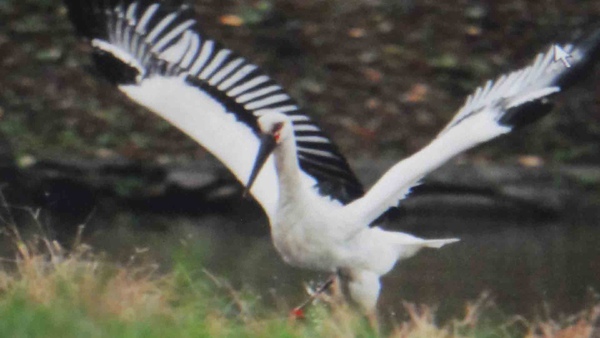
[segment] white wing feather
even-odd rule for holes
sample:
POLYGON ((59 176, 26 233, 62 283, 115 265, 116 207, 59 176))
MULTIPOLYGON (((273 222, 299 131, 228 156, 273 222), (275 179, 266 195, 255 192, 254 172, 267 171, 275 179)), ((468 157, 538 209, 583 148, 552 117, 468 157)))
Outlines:
MULTIPOLYGON (((424 176, 436 169, 458 154, 484 142, 511 131, 511 127, 499 123, 499 119, 511 108, 539 99, 560 91, 560 87, 552 85, 566 70, 562 63, 554 61, 552 47, 545 53, 540 53, 530 66, 487 82, 466 99, 465 103, 455 116, 430 144, 412 156, 401 161, 388 170, 374 186, 363 197, 346 206, 347 211, 363 220, 356 224, 370 224, 389 208, 397 205, 424 176)), ((570 61, 575 63, 582 59, 583 53, 574 49, 572 45, 567 45, 562 48, 571 55, 570 61)))

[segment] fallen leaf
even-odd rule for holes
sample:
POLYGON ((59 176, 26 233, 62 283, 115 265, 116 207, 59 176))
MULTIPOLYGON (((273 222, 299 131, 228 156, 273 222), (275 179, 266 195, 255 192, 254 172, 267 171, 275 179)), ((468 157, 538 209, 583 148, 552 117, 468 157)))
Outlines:
POLYGON ((116 156, 116 154, 113 150, 105 148, 101 148, 95 151, 97 157, 98 156, 100 158, 108 158, 116 156))
POLYGON ((375 98, 369 98, 365 103, 365 107, 370 110, 375 110, 381 107, 381 102, 379 99, 375 98))
POLYGON ((240 17, 236 15, 230 14, 226 14, 228 15, 223 15, 219 18, 219 22, 224 25, 229 26, 238 27, 244 24, 244 20, 240 17))
POLYGON ((538 167, 543 165, 544 164, 544 160, 540 157, 531 155, 523 155, 518 158, 518 163, 526 167, 538 167))
POLYGON ((30 155, 24 155, 20 157, 19 157, 17 161, 19 167, 23 168, 27 168, 32 166, 37 163, 37 159, 34 156, 30 155))
POLYGON ((429 89, 427 85, 423 84, 415 84, 404 96, 404 100, 411 103, 416 103, 424 101, 429 89))
POLYGON ((466 28, 466 34, 470 36, 480 36, 482 33, 482 31, 480 27, 475 26, 471 25, 466 28))
POLYGON ((361 38, 365 36, 366 34, 366 30, 362 28, 352 28, 348 31, 348 35, 353 38, 361 38))
POLYGON ((355 135, 356 135, 365 140, 367 140, 371 141, 376 139, 377 133, 373 130, 359 125, 353 124, 348 127, 349 131, 355 135))
POLYGON ((383 75, 381 72, 373 68, 367 68, 363 70, 363 74, 368 81, 372 83, 378 83, 382 81, 383 75))

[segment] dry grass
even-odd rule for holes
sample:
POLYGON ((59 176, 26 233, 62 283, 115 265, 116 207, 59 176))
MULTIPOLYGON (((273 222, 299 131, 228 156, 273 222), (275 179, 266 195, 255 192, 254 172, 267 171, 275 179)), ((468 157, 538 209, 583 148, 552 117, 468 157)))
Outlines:
POLYGON ((87 245, 79 244, 69 252, 55 242, 39 238, 26 242, 14 231, 15 259, 5 260, 0 273, 0 315, 18 318, 27 316, 27 334, 16 334, 14 330, 23 330, 22 326, 0 326, 0 336, 47 337, 75 337, 87 335, 101 337, 211 337, 234 336, 263 337, 267 336, 296 337, 386 337, 417 338, 517 337, 536 338, 578 338, 599 336, 600 332, 597 328, 600 312, 600 304, 561 320, 528 321, 516 316, 489 320, 489 314, 496 307, 490 297, 485 295, 476 301, 466 305, 463 317, 440 324, 436 321, 436 308, 406 303, 404 307, 407 320, 384 325, 385 329, 375 330, 365 318, 346 306, 340 305, 328 298, 322 298, 309 308, 305 321, 294 320, 281 315, 282 310, 260 309, 258 298, 243 294, 233 288, 225 281, 205 271, 195 275, 182 266, 169 274, 158 274, 156 266, 145 264, 128 264, 120 265, 106 261, 103 256, 95 254, 87 245), (42 309, 49 317, 44 321, 36 322, 36 317, 27 313, 38 313, 42 309), (46 327, 61 319, 64 323, 53 331, 46 327), (10 305, 20 299, 25 305, 13 311, 10 305), (38 325, 40 330, 32 331, 38 325))
POLYGON ((600 329, 598 328, 600 315, 600 305, 597 304, 591 308, 574 315, 568 317, 560 321, 552 320, 540 321, 531 326, 526 338, 588 338, 600 336, 600 329))
POLYGON ((67 251, 56 242, 43 238, 36 238, 26 243, 13 229, 17 257, 11 262, 5 260, 5 269, 0 272, 0 294, 20 294, 29 301, 47 306, 54 304, 66 295, 77 295, 75 303, 84 311, 92 316, 115 316, 123 320, 132 320, 151 315, 168 315, 170 306, 169 277, 157 275, 155 266, 120 266, 105 263, 102 257, 95 255, 89 246, 79 243, 72 251, 67 251))

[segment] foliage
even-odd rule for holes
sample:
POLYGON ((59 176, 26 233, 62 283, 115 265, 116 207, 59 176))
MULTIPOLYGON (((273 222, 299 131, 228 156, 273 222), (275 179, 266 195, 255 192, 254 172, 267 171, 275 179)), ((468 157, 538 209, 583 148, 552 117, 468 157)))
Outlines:
MULTIPOLYGON (((574 6, 568 1, 556 1, 549 5, 520 0, 483 3, 465 1, 452 6, 444 2, 350 0, 260 1, 223 1, 212 3, 193 1, 203 28, 211 36, 261 65, 314 115, 350 159, 388 154, 394 158, 415 151, 427 143, 443 126, 474 88, 504 71, 526 64, 552 41, 568 41, 576 34, 589 30, 600 14, 594 1, 583 1, 574 6)), ((203 156, 196 144, 161 120, 131 102, 93 74, 88 48, 77 40, 61 1, 42 0, 0 0, 0 109, 0 130, 13 144, 17 154, 38 157, 49 154, 96 157, 119 155, 142 160, 175 159, 203 156)), ((597 70, 587 83, 565 95, 554 112, 528 134, 519 133, 477 153, 492 158, 504 158, 516 148, 522 153, 536 153, 551 162, 598 162, 599 111, 595 91, 598 75, 597 70)))

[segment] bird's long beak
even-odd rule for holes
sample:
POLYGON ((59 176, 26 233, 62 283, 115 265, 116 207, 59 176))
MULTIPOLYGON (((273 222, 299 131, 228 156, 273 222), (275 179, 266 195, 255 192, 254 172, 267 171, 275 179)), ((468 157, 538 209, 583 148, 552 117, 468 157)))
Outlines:
POLYGON ((273 135, 267 134, 262 134, 260 137, 260 145, 253 168, 245 188, 243 195, 243 197, 248 197, 250 190, 260 171, 275 148, 276 144, 276 141, 273 135))

